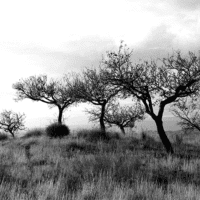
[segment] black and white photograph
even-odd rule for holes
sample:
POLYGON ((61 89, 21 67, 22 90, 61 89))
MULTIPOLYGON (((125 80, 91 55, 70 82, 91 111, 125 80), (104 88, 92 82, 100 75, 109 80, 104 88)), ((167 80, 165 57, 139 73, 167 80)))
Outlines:
POLYGON ((200 0, 73 0, 1 0, 0 5, 0 163, 0 200, 200 200, 200 0))

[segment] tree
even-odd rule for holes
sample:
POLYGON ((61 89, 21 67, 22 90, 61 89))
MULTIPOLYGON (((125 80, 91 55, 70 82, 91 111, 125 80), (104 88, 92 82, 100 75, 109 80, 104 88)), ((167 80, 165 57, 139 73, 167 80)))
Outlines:
POLYGON ((58 123, 62 124, 62 118, 64 110, 70 106, 71 105, 77 102, 77 100, 74 96, 73 91, 70 86, 71 85, 70 78, 66 76, 65 79, 59 80, 61 81, 51 79, 50 81, 47 80, 47 76, 45 75, 44 75, 37 76, 32 76, 26 79, 23 79, 13 85, 13 88, 17 90, 17 100, 30 99, 34 101, 39 101, 47 104, 51 107, 57 107, 59 111, 58 119, 58 123))
MULTIPOLYGON (((135 122, 139 120, 143 120, 144 118, 144 110, 139 103, 135 104, 135 106, 120 106, 120 104, 119 103, 115 103, 112 102, 108 103, 105 110, 104 121, 106 124, 111 125, 117 125, 125 136, 125 127, 133 127, 135 126, 135 122)), ((100 111, 96 109, 91 110, 87 111, 91 116, 90 119, 91 121, 95 121, 99 119, 100 113, 100 111)))
POLYGON ((178 123, 182 128, 185 132, 194 130, 195 129, 199 131, 200 131, 200 104, 199 99, 184 98, 180 100, 175 104, 177 106, 172 109, 172 114, 173 112, 174 116, 178 117, 180 121, 178 123))
POLYGON ((183 58, 180 52, 177 52, 172 55, 157 61, 146 61, 135 64, 134 65, 131 61, 132 50, 131 52, 127 48, 122 45, 121 44, 118 52, 107 52, 107 57, 103 61, 104 68, 107 72, 105 77, 111 84, 120 88, 124 95, 137 97, 143 104, 145 108, 147 114, 149 114, 156 123, 158 133, 163 144, 167 152, 172 154, 174 152, 171 143, 168 138, 165 132, 163 125, 163 119, 162 121, 164 110, 166 105, 173 103, 177 101, 181 98, 196 95, 199 91, 200 69, 200 59, 196 57, 194 53, 189 52, 189 55, 185 58, 183 58), (155 105, 158 109, 158 113, 155 112, 155 105))
POLYGON ((15 137, 15 133, 20 130, 25 130, 24 122, 25 118, 25 114, 15 113, 14 112, 10 110, 8 111, 9 110, 4 110, 0 115, 0 129, 4 130, 5 132, 9 132, 13 137, 13 138, 15 137))
POLYGON ((105 124, 104 122, 105 108, 108 102, 110 101, 117 95, 118 91, 114 87, 112 88, 108 85, 106 83, 103 78, 104 74, 104 73, 100 68, 99 70, 95 69, 85 69, 82 74, 82 77, 80 74, 76 74, 75 78, 73 79, 75 80, 74 89, 76 96, 76 98, 80 99, 84 102, 88 102, 96 106, 100 106, 100 113, 99 117, 100 127, 102 131, 102 134, 105 134, 105 124))

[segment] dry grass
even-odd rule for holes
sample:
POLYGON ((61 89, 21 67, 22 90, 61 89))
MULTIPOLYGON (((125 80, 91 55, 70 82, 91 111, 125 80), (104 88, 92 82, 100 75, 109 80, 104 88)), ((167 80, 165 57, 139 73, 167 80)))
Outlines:
POLYGON ((65 199, 80 200, 129 200, 138 199, 167 200, 176 199, 184 200, 200 198, 200 148, 184 140, 177 144, 174 140, 175 152, 174 156, 167 156, 160 142, 149 136, 140 139, 132 137, 122 138, 109 136, 106 140, 98 139, 90 139, 94 136, 85 136, 87 131, 84 131, 83 138, 79 132, 78 137, 71 136, 63 139, 50 139, 46 137, 27 137, 10 140, 6 143, 1 142, 0 151, 0 199, 31 200, 61 200, 65 199))

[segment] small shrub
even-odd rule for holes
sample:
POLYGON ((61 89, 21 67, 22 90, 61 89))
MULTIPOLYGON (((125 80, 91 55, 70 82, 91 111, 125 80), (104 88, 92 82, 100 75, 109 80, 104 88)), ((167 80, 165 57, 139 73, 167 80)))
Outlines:
POLYGON ((112 140, 113 139, 120 139, 120 135, 118 133, 112 132, 106 132, 106 135, 104 135, 100 129, 96 129, 88 130, 84 129, 77 132, 77 137, 79 138, 83 138, 91 142, 96 142, 101 140, 108 141, 112 140))
POLYGON ((101 133, 103 132, 99 129, 94 129, 90 130, 81 130, 77 133, 77 137, 79 138, 83 138, 91 142, 96 142, 96 141, 108 139, 109 138, 105 138, 104 134, 101 133))
POLYGON ((98 150, 96 145, 90 143, 82 142, 83 143, 79 142, 78 143, 76 142, 72 142, 70 143, 66 146, 66 150, 69 151, 79 151, 87 153, 94 153, 98 151, 96 150, 98 150))
POLYGON ((70 130, 69 130, 68 126, 64 125, 65 124, 53 123, 46 127, 46 132, 47 136, 54 138, 58 138, 57 137, 61 138, 70 134, 70 130))
POLYGON ((28 131, 27 132, 22 138, 39 137, 41 136, 44 135, 44 131, 42 129, 36 128, 28 131))
POLYGON ((87 138, 88 136, 88 134, 90 130, 84 129, 80 129, 82 130, 78 130, 76 133, 76 137, 79 138, 87 138))
POLYGON ((3 141, 8 139, 8 136, 6 134, 0 133, 0 141, 3 141))

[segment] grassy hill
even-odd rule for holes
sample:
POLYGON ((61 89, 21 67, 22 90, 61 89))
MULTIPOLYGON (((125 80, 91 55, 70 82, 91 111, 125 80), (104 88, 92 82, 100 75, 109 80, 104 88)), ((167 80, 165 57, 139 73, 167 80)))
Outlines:
POLYGON ((182 136, 175 136, 180 133, 169 132, 168 134, 171 140, 175 149, 175 156, 169 156, 167 155, 155 132, 146 133, 143 137, 138 136, 120 137, 118 134, 110 133, 108 138, 101 139, 98 131, 81 130, 74 135, 70 135, 61 139, 51 139, 44 135, 44 133, 39 134, 38 131, 33 131, 26 137, 0 141, 0 199, 31 200, 62 200, 66 199, 79 200, 140 200, 146 199, 159 200, 176 200, 200 199, 200 142, 196 135, 185 136, 181 139, 182 136))

